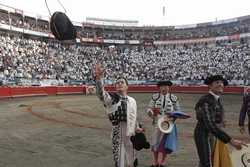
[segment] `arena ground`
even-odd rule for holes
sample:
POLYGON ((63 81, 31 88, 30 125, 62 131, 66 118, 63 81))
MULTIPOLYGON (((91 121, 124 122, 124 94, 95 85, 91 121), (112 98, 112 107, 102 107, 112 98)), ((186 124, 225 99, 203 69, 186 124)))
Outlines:
MULTIPOLYGON (((104 108, 96 96, 73 95, 61 96, 37 97, 9 99, 0 101, 0 122, 1 126, 0 135, 0 166, 3 167, 112 167, 112 161, 110 133, 111 126, 105 115, 104 108)), ((195 123, 194 113, 193 109, 196 101, 202 95, 198 94, 177 94, 180 99, 180 102, 183 109, 193 117, 187 120, 179 120, 179 128, 180 148, 178 152, 169 156, 169 167, 197 167, 197 155, 195 150, 192 136, 195 123)), ((239 135, 237 123, 241 102, 241 95, 224 95, 224 105, 226 109, 226 116, 227 124, 226 131, 232 135, 250 142, 248 135, 239 135)), ((150 98, 150 94, 143 94, 130 94, 137 99, 140 118, 146 129, 146 134, 150 139, 151 125, 151 120, 147 118, 145 113, 143 112, 150 98)), ((140 167, 148 167, 151 163, 151 154, 149 150, 144 150, 138 153, 140 167)))

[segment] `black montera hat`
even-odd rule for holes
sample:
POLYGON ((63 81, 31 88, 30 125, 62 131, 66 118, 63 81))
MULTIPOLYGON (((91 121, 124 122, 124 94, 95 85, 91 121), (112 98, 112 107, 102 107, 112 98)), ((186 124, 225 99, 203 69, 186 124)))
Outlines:
POLYGON ((169 80, 165 81, 158 81, 157 86, 172 86, 174 84, 170 81, 169 80))
POLYGON ((52 33, 55 37, 56 39, 61 40, 72 40, 76 38, 76 30, 74 26, 70 20, 66 15, 65 13, 60 12, 56 12, 51 16, 50 23, 50 28, 52 33))
POLYGON ((209 85, 215 81, 221 80, 222 82, 223 80, 224 86, 227 86, 228 85, 228 81, 227 80, 222 77, 224 76, 218 75, 213 75, 208 77, 207 77, 204 82, 204 84, 209 85))
POLYGON ((133 135, 130 139, 132 143, 134 148, 135 148, 135 150, 139 151, 143 149, 149 149, 150 147, 150 145, 146 138, 145 134, 143 133, 136 133, 134 137, 133 135))

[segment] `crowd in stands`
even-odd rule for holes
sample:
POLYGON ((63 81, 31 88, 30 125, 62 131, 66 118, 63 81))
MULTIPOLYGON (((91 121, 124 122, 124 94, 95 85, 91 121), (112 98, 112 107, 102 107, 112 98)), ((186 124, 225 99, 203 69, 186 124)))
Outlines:
MULTIPOLYGON (((152 81, 166 79, 181 81, 201 81, 209 75, 219 73, 225 75, 227 79, 239 81, 250 79, 250 61, 245 60, 250 58, 250 45, 248 40, 237 41, 235 44, 228 41, 209 44, 166 46, 146 46, 139 45, 135 46, 131 45, 110 47, 106 46, 89 46, 78 43, 72 45, 62 44, 49 39, 31 38, 28 35, 24 36, 10 34, 1 30, 0 37, 0 80, 31 79, 42 80, 46 79, 63 80, 81 80, 89 82, 93 80, 93 76, 92 69, 97 61, 101 62, 106 68, 105 79, 110 80, 114 80, 117 76, 124 75, 128 80, 139 81, 152 81)), ((78 33, 81 37, 92 38, 130 40, 173 40, 205 38, 224 36, 250 32, 250 16, 245 16, 223 23, 203 23, 199 24, 194 28, 183 28, 175 29, 174 26, 164 27, 121 27, 98 25, 93 25, 84 23, 82 27, 76 27, 78 33)), ((23 15, 22 11, 8 12, 0 8, 0 23, 30 30, 44 32, 50 32, 49 27, 49 22, 37 17, 36 18, 23 15)))
MULTIPOLYGON (((204 38, 233 35, 237 34, 250 32, 250 16, 246 16, 227 22, 218 24, 210 22, 206 23, 197 24, 197 26, 193 28, 180 28, 176 29, 174 26, 162 27, 120 27, 112 26, 96 25, 84 23, 82 27, 76 27, 78 32, 82 36, 80 37, 89 38, 116 39, 117 40, 143 40, 147 39, 156 40, 178 40, 185 39, 204 38)), ((49 27, 49 21, 36 17, 27 16, 23 15, 22 11, 17 10, 13 13, 2 10, 0 10, 0 19, 2 24, 11 25, 17 27, 37 31, 46 32, 50 32, 49 27)))
POLYGON ((82 32, 84 30, 83 37, 90 38, 102 38, 106 39, 129 40, 142 40, 146 39, 159 40, 178 40, 187 39, 202 38, 206 38, 222 36, 228 36, 237 34, 250 32, 250 18, 246 18, 246 19, 233 22, 229 23, 214 25, 210 25, 208 24, 205 26, 200 25, 194 28, 175 29, 172 27, 153 27, 131 28, 126 27, 122 28, 105 28, 101 26, 96 26, 84 25, 82 32))
POLYGON ((245 80, 246 65, 244 63, 249 56, 250 47, 247 43, 243 44, 241 43, 230 45, 227 43, 222 43, 210 45, 188 45, 180 47, 155 46, 147 47, 138 46, 110 47, 84 46, 80 44, 66 45, 54 42, 47 42, 39 40, 29 39, 14 36, 2 35, 0 38, 0 80, 12 80, 17 78, 38 79, 55 79, 68 80, 68 79, 89 81, 93 80, 93 76, 92 69, 97 61, 101 62, 106 69, 105 78, 111 81, 122 74, 130 80, 157 80, 166 79, 187 81, 192 80, 202 80, 211 74, 224 74, 230 80, 245 80))
POLYGON ((13 26, 15 27, 22 28, 35 31, 46 32, 50 32, 49 27, 49 23, 48 21, 37 18, 26 16, 25 16, 21 13, 8 13, 7 11, 1 10, 0 11, 0 23, 13 26))

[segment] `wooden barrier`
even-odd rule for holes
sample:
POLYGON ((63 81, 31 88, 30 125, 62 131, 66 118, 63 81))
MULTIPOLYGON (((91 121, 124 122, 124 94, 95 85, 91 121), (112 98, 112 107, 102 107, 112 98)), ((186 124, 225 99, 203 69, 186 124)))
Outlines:
POLYGON ((39 87, 12 87, 14 88, 10 88, 11 97, 19 97, 34 96, 46 96, 48 95, 44 89, 45 88, 39 87))
POLYGON ((86 87, 84 86, 79 86, 71 87, 59 86, 61 87, 57 87, 57 95, 72 94, 86 94, 86 87))
MULTIPOLYGON (((204 93, 208 92, 208 87, 206 86, 172 86, 171 88, 171 92, 176 93, 204 93)), ((149 93, 158 92, 159 90, 157 86, 155 85, 129 85, 129 87, 128 91, 132 93, 149 93)), ((237 94, 242 94, 244 91, 244 87, 229 86, 224 88, 224 93, 237 94)), ((105 89, 107 91, 113 92, 115 91, 115 87, 113 86, 106 86, 105 89)))
POLYGON ((0 98, 4 98, 19 97, 38 96, 58 95, 71 94, 86 94, 86 86, 57 86, 49 86, 47 87, 0 87, 0 98))
POLYGON ((11 94, 11 88, 7 87, 0 87, 0 98, 8 98, 12 97, 11 94))
MULTIPOLYGON (((83 85, 85 86, 58 86, 36 87, 0 87, 0 98, 22 97, 33 96, 41 96, 56 95, 77 94, 86 94, 87 86, 83 85)), ((172 86, 171 88, 172 92, 177 93, 205 93, 209 90, 207 86, 172 86)), ((136 93, 150 93, 157 92, 159 88, 155 85, 130 85, 129 88, 129 92, 136 93)), ((239 87, 229 86, 224 89, 224 93, 237 94, 243 94, 244 90, 244 87, 239 87)), ((105 89, 107 91, 113 92, 115 91, 115 87, 113 86, 106 86, 105 89)))

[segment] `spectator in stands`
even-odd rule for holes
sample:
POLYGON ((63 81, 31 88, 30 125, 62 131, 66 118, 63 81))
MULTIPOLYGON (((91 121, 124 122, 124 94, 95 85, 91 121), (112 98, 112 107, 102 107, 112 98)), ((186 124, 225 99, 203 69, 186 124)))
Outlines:
POLYGON ((218 72, 224 74, 232 83, 239 84, 246 78, 244 74, 245 70, 242 64, 250 49, 249 44, 238 44, 232 45, 226 42, 217 44, 213 46, 208 46, 203 44, 197 45, 187 45, 184 47, 180 46, 174 48, 170 46, 146 47, 137 46, 117 47, 112 48, 104 47, 77 45, 66 45, 54 42, 48 42, 40 40, 29 39, 17 36, 2 35, 0 38, 0 66, 4 69, 3 74, 6 80, 19 78, 32 79, 54 79, 59 78, 63 81, 66 76, 69 80, 73 79, 91 81, 93 73, 91 68, 96 60, 101 60, 106 68, 106 80, 113 80, 122 73, 129 80, 140 81, 161 80, 168 79, 177 81, 181 83, 192 84, 201 83, 202 79, 208 75, 212 75, 218 72))

